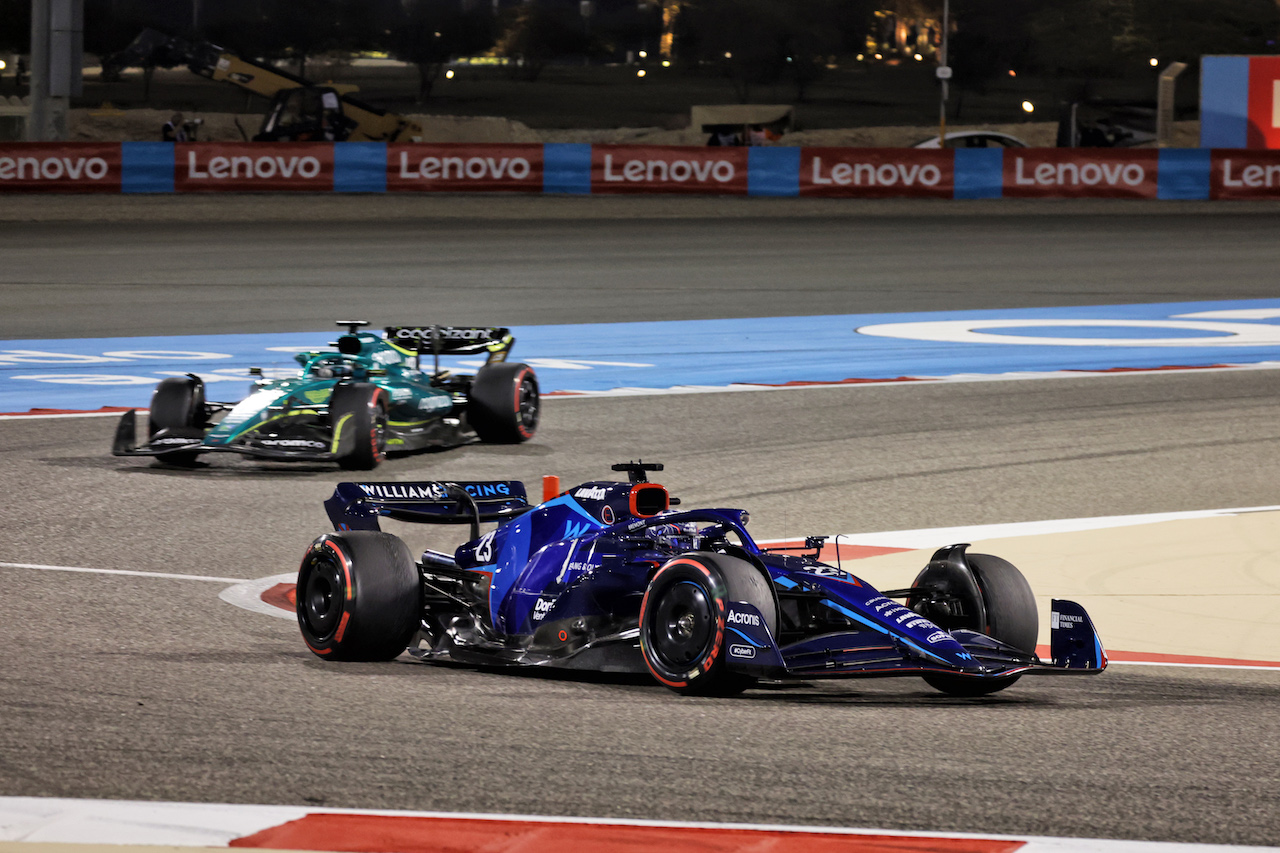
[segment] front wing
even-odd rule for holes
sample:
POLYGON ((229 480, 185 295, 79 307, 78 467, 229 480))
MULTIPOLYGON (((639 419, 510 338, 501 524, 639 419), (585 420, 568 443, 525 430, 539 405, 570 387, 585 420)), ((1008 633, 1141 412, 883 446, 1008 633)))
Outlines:
POLYGON ((971 658, 975 666, 963 670, 931 660, 917 653, 909 643, 870 632, 846 632, 821 635, 779 647, 755 608, 743 602, 731 602, 725 660, 730 669, 770 677, 860 677, 911 676, 936 673, 983 679, 1000 678, 1022 674, 1094 674, 1105 670, 1108 660, 1092 623, 1084 609, 1074 601, 1052 600, 1051 639, 1051 659, 1047 661, 976 632, 960 629, 949 632, 971 658))
MULTIPOLYGON (((162 457, 175 453, 189 453, 230 452, 252 457, 282 461, 300 461, 333 462, 350 452, 350 447, 334 447, 329 443, 307 439, 275 439, 277 446, 239 442, 224 444, 209 444, 204 441, 205 431, 201 429, 181 430, 161 430, 142 445, 137 445, 136 410, 130 410, 121 416, 113 442, 112 456, 162 457)), ((354 442, 355 435, 348 433, 346 442, 354 442)))

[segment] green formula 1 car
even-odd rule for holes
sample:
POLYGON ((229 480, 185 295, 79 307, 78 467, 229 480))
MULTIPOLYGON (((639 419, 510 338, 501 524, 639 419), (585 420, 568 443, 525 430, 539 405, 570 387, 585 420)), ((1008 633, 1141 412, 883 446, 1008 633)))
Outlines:
POLYGON ((540 414, 537 376, 529 366, 505 361, 514 341, 506 328, 437 326, 389 327, 384 336, 359 330, 366 321, 341 321, 347 329, 329 351, 300 352, 295 357, 302 367, 295 377, 268 379, 255 367, 249 373, 258 376, 251 395, 237 403, 206 402, 203 382, 195 375, 165 379, 157 386, 151 401, 147 442, 138 445, 135 410, 122 415, 111 451, 118 456, 150 456, 166 464, 191 467, 203 452, 230 452, 277 461, 335 462, 345 469, 373 469, 387 453, 461 444, 475 437, 489 443, 519 443, 533 437, 540 414), (438 356, 487 354, 486 363, 473 375, 441 370, 438 356), (434 356, 429 371, 420 363, 423 355, 434 356))

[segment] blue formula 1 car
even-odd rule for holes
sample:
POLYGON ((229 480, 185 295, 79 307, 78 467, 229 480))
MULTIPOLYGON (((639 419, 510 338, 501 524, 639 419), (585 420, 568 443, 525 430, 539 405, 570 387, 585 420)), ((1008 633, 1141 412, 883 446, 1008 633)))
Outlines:
POLYGON ((299 368, 293 375, 264 379, 259 368, 249 396, 237 403, 206 402, 203 380, 193 375, 165 379, 158 384, 150 404, 147 442, 138 446, 135 411, 125 412, 118 425, 112 452, 118 456, 149 456, 172 466, 192 466, 202 453, 227 452, 276 461, 335 462, 344 469, 372 469, 387 453, 461 444, 475 436, 490 443, 518 443, 533 437, 540 413, 537 377, 528 365, 505 361, 515 340, 504 327, 390 326, 383 335, 359 331, 366 321, 341 321, 348 330, 328 350, 296 353, 299 368), (439 356, 484 355, 487 362, 474 374, 441 370, 439 356), (433 355, 432 368, 424 370, 421 360, 423 354, 433 355))
POLYGON ((304 554, 297 580, 297 617, 306 646, 325 660, 391 660, 406 651, 418 660, 650 673, 657 681, 682 694, 723 695, 739 692, 763 678, 918 676, 944 693, 973 697, 1005 689, 1025 674, 1085 674, 1101 672, 1108 661, 1085 609, 1070 601, 1052 601, 1051 662, 1036 657, 1038 618, 1032 592, 1020 571, 999 557, 967 553, 965 544, 940 548, 908 588, 882 592, 845 570, 817 560, 823 537, 812 537, 799 549, 762 549, 747 532, 748 512, 737 509, 671 509, 680 502, 646 476, 662 465, 626 462, 612 469, 629 473, 629 482, 588 482, 534 506, 519 481, 384 483, 341 483, 325 506, 337 532, 319 536, 304 554), (401 539, 378 529, 380 516, 406 521, 470 524, 471 538, 451 555, 427 549, 416 562, 401 539), (481 536, 481 522, 499 523, 481 536))

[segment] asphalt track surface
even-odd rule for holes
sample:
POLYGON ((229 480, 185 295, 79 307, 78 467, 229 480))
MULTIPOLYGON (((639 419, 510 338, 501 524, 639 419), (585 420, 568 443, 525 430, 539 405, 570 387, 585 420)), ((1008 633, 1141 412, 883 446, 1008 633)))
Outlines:
POLYGON ((28 198, 0 197, 5 249, 0 277, 0 338, 52 338, 231 332, 315 331, 347 316, 408 323, 560 323, 1007 308, 1272 297, 1280 261, 1280 204, 1087 204, 1079 202, 868 203, 809 199, 519 198, 340 196, 28 198))
MULTIPOLYGON (((599 816, 1263 844, 1280 840, 1280 686, 1276 672, 1116 666, 1096 678, 1028 678, 982 701, 946 698, 914 679, 791 683, 724 700, 683 698, 638 679, 551 678, 412 664, 326 664, 304 650, 294 625, 220 602, 221 583, 200 580, 0 568, 6 594, 0 628, 0 794, 599 816)), ((1273 371, 925 386, 850 387, 655 398, 552 400, 536 441, 517 447, 472 446, 389 461, 378 479, 522 478, 558 473, 567 484, 602 476, 611 462, 640 457, 666 462, 663 481, 688 504, 746 506, 757 538, 1280 503, 1280 423, 1273 371)), ((1040 269, 1039 305, 1274 295, 1275 218, 1260 214, 1096 220, 1085 215, 896 221, 808 218, 787 232, 821 251, 813 267, 760 250, 731 269, 761 284, 720 314, 815 312, 843 266, 870 253, 885 272, 880 285, 855 288, 824 311, 1010 306, 1030 269, 1040 269), (986 245, 985 285, 926 260, 951 227, 985 225, 1003 235, 986 245), (764 282, 794 280, 808 296, 764 296, 764 282), (845 244, 869 228, 879 236, 855 253, 845 244), (1150 250, 1142 260, 1126 248, 1125 233, 1150 250), (1090 253, 1067 251, 1092 234, 1090 253)), ((108 457, 112 419, 0 420, 0 478, 10 493, 0 506, 1 562, 250 579, 292 570, 309 539, 327 529, 321 503, 339 477, 333 469, 262 465, 221 458, 194 472, 108 457)), ((5 282, 75 278, 78 293, 129 280, 133 324, 111 334, 179 332, 169 273, 136 260, 159 236, 141 226, 24 224, 5 282)), ((680 303, 708 316, 732 283, 687 273, 735 261, 724 222, 567 222, 504 224, 527 247, 581 241, 584 231, 618 244, 610 262, 546 258, 539 275, 585 282, 590 265, 637 285, 662 269, 648 249, 668 247, 670 268, 683 270, 680 303)), ((270 315, 317 281, 335 296, 347 247, 294 252, 310 226, 250 228, 175 227, 182 245, 205 247, 207 280, 250 277, 242 241, 254 233, 277 266, 260 276, 302 282, 255 303, 270 315)), ((406 276, 435 229, 395 230, 369 228, 387 243, 364 267, 406 276)), ((5 284, 4 335, 43 336, 48 312, 24 286, 5 284)), ((474 282, 451 297, 469 317, 534 308, 535 292, 489 292, 474 282)), ((557 322, 601 319, 599 312, 641 302, 621 289, 559 296, 557 322)), ((202 311, 203 331, 240 330, 249 310, 218 288, 202 311)), ((103 304, 60 303, 64 329, 76 335, 116 321, 103 304)), ((373 320, 412 306, 371 284, 361 304, 373 320)), ((524 281, 528 269, 498 243, 489 277, 524 281)), ((293 305, 315 329, 356 303, 293 305)), ((481 220, 449 226, 459 245, 481 245, 481 220)), ((768 247, 781 226, 754 225, 757 244, 768 247)))

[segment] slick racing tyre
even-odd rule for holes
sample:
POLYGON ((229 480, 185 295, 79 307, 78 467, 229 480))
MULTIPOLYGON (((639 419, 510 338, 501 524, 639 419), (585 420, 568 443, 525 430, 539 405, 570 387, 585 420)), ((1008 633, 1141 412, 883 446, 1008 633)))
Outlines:
MULTIPOLYGON (((971 581, 960 568, 951 565, 929 566, 917 576, 913 586, 938 589, 955 597, 960 605, 958 613, 942 614, 930 609, 926 603, 909 600, 908 605, 948 630, 963 628, 983 633, 1029 654, 1034 654, 1038 632, 1038 616, 1033 593, 1023 574, 1012 564, 996 556, 980 554, 966 554, 973 576, 971 581), (985 611, 985 624, 977 615, 985 611)), ((1003 690, 1018 681, 1019 675, 991 679, 928 673, 922 677, 928 684, 945 693, 960 696, 979 696, 1003 690)))
POLYGON ((500 362, 482 367, 477 373, 470 389, 467 414, 469 424, 482 442, 510 444, 524 442, 535 435, 540 413, 540 403, 537 379, 533 369, 524 364, 500 362))
POLYGON ((728 602, 742 601, 752 605, 761 615, 771 636, 776 636, 777 609, 767 577, 745 560, 725 555, 690 552, 670 560, 659 569, 647 587, 640 609, 640 643, 644 662, 656 680, 675 691, 687 695, 733 695, 755 684, 756 677, 728 670, 726 662, 727 637, 726 622, 728 602))
POLYGON ((376 531, 349 531, 321 536, 313 542, 302 560, 296 584, 296 612, 302 636, 309 649, 322 659, 345 661, 390 661, 404 651, 420 623, 422 607, 419 574, 406 544, 394 535, 376 531))
MULTIPOLYGON (((162 430, 169 430, 177 434, 201 435, 206 421, 204 385, 202 380, 194 376, 169 377, 158 383, 150 403, 148 432, 151 438, 162 430)), ((162 454, 157 457, 163 463, 176 466, 189 467, 195 464, 199 454, 191 451, 176 451, 162 454)))
POLYGON ((373 470, 384 458, 387 439, 387 409, 383 392, 375 386, 367 383, 342 383, 335 386, 329 404, 329 417, 334 431, 335 445, 346 450, 336 460, 341 468, 348 470, 373 470), (349 442, 348 436, 352 436, 354 440, 349 442))

